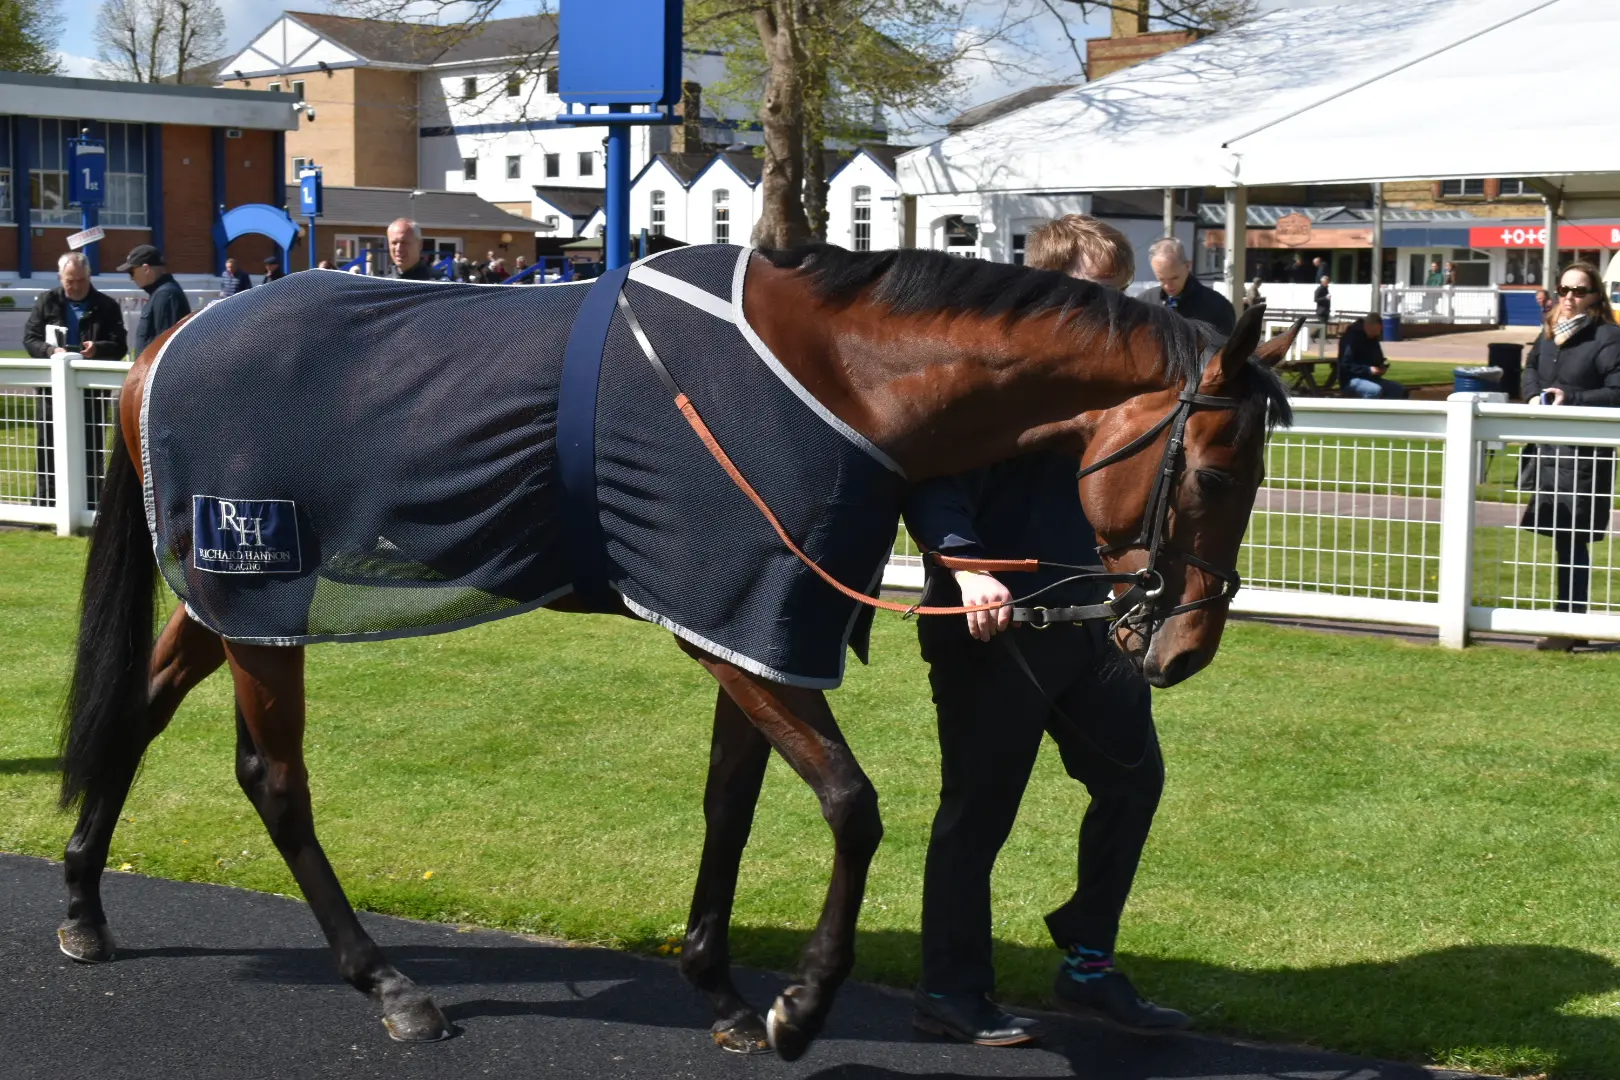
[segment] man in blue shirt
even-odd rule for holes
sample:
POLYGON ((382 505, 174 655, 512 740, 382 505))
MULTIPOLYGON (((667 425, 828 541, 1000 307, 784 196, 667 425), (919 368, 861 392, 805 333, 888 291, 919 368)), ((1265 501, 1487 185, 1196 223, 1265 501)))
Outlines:
MULTIPOLYGON (((1102 623, 1059 623, 1043 630, 1012 626, 1006 607, 963 616, 920 619, 917 635, 928 664, 941 744, 941 798, 927 854, 923 902, 923 977, 915 998, 914 1025, 931 1033, 982 1045, 1015 1045, 1035 1038, 1034 1021, 1007 1013, 989 999, 993 988, 990 871, 1011 829, 1044 733, 1053 735, 1068 774, 1085 785, 1092 799, 1079 828, 1078 884, 1073 896, 1045 920, 1063 955, 1053 993, 1058 1006, 1144 1033, 1178 1030, 1188 1024, 1185 1014, 1145 1002, 1112 960, 1119 923, 1160 796, 1164 776, 1146 683, 1109 641, 1102 623)), ((1040 559, 1074 565, 1096 563, 1095 537, 1080 505, 1074 456, 1039 451, 970 473, 918 483, 907 496, 906 527, 925 549, 963 557, 1040 559)), ((1131 280, 1132 253, 1124 237, 1100 223, 1072 215, 1029 233, 1027 264, 1115 285, 1131 280)), ((924 603, 931 605, 1002 603, 1060 580, 1060 570, 1008 575, 1008 579, 928 565, 924 603)), ((1107 586, 1074 582, 1043 594, 1038 603, 1052 607, 1101 602, 1107 586)))

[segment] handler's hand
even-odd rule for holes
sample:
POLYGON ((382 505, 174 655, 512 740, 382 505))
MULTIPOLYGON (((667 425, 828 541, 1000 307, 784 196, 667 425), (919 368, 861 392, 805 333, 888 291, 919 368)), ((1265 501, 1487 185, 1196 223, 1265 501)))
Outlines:
POLYGON ((1374 366, 1370 369, 1376 377, 1383 377, 1386 373, 1388 369, 1387 366, 1374 366))
POLYGON ((1565 404, 1565 393, 1561 388, 1551 387, 1544 392, 1550 394, 1551 398, 1549 404, 1556 406, 1561 406, 1565 404))
POLYGON ((93 358, 95 351, 94 341, 88 341, 83 343, 80 349, 81 355, 86 358, 93 358))
MULTIPOLYGON (((956 571, 954 576, 961 590, 964 607, 992 603, 1010 605, 1012 598, 1010 591, 993 576, 965 571, 956 571)), ((995 609, 973 612, 966 614, 970 634, 977 640, 986 641, 1009 626, 1011 622, 1011 606, 1003 606, 995 609)))

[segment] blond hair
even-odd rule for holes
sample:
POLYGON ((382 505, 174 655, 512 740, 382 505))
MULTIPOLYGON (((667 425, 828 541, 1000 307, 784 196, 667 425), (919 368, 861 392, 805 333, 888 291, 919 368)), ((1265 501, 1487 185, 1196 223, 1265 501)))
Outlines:
POLYGON ((1083 214, 1069 214, 1037 227, 1027 235, 1025 265, 1089 278, 1121 289, 1135 277, 1134 253, 1129 241, 1118 229, 1098 219, 1083 214), (1110 267, 1112 272, 1107 281, 1092 277, 1110 267))
MULTIPOLYGON (((1590 262, 1576 261, 1561 269, 1552 284, 1556 290, 1564 275, 1571 271, 1579 271, 1587 277, 1589 287, 1596 290, 1596 301, 1587 311, 1599 324, 1614 325, 1616 320, 1600 271, 1590 262)), ((1558 314, 1559 304, 1555 299, 1544 314, 1544 326, 1549 336, 1559 320, 1558 314)), ((1556 291, 1550 291, 1548 298, 1556 298, 1556 291)))

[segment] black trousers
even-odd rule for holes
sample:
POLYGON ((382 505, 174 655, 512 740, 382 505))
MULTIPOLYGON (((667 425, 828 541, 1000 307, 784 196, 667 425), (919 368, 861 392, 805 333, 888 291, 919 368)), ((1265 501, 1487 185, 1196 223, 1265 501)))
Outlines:
POLYGON ((1555 611, 1581 613, 1586 613, 1590 587, 1591 559, 1586 532, 1560 531, 1553 534, 1556 557, 1556 590, 1555 611))
POLYGON ((1045 918, 1056 945, 1112 952, 1120 920, 1161 794, 1164 774, 1146 683, 1105 639, 1100 625, 1054 627, 1049 630, 1013 629, 986 644, 973 641, 964 634, 923 633, 923 654, 928 661, 942 754, 941 802, 933 825, 925 872, 922 931, 924 989, 937 993, 993 991, 990 874, 1013 824, 1044 733, 1055 738, 1068 774, 1085 785, 1092 799, 1079 826, 1077 887, 1069 900, 1045 918), (1042 685, 1038 689, 1017 664, 1004 639, 1010 634, 1042 685), (1058 717, 1048 698, 1068 717, 1058 717))

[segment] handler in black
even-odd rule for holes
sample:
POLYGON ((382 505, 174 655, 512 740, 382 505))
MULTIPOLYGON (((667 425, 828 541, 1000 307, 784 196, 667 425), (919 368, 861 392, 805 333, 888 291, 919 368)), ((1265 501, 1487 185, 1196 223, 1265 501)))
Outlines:
MULTIPOLYGON (((1160 1033, 1186 1027, 1186 1015, 1145 1002, 1112 961, 1119 923, 1159 799, 1164 776, 1147 685, 1111 644, 1101 623, 1009 628, 1010 612, 1006 609, 919 621, 919 639, 936 706, 942 755, 942 790, 927 857, 923 903, 923 978, 915 998, 915 1025, 926 1031, 984 1045, 1014 1045, 1034 1038, 1034 1021, 1008 1014, 993 1003, 990 871, 1013 823, 1044 732, 1054 736, 1068 774, 1085 784, 1092 799, 1080 827, 1078 883, 1074 896, 1046 918, 1053 939, 1066 954, 1057 969, 1053 995, 1061 1008, 1105 1018, 1137 1032, 1160 1033)), ((924 547, 963 557, 1034 558, 1072 564, 1094 564, 1096 539, 1079 503, 1076 459, 1058 453, 1035 453, 967 474, 918 484, 906 499, 906 525, 924 547)), ((924 602, 931 605, 1002 603, 1059 579, 1058 571, 1012 575, 1006 584, 990 576, 929 566, 924 602)), ((1048 606, 1095 604, 1104 598, 1105 586, 1072 583, 1044 594, 1037 602, 1048 606)), ((1069 269, 1087 260, 1059 252, 1050 265, 1069 269)), ((1101 266, 1096 276, 1109 280, 1113 271, 1101 266)))
POLYGON ((411 219, 401 217, 390 223, 386 233, 390 257, 397 277, 409 280, 437 280, 429 263, 423 259, 423 237, 418 223, 411 219))
POLYGON ((88 261, 82 253, 70 252, 60 256, 58 273, 60 285, 37 298, 26 322, 23 335, 24 348, 32 357, 43 358, 58 352, 78 352, 89 359, 122 360, 127 350, 127 333, 119 303, 93 287, 88 261), (47 341, 46 326, 60 326, 66 329, 65 341, 55 343, 47 341))

